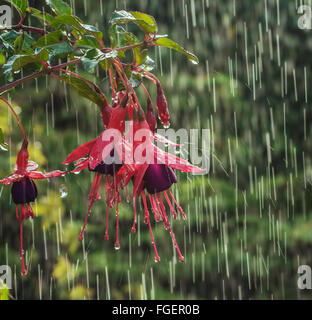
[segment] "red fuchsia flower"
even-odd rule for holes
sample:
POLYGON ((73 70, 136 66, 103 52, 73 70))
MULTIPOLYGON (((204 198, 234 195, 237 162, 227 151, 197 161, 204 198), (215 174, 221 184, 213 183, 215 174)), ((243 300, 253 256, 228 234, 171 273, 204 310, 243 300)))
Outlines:
POLYGON ((125 186, 132 178, 134 182, 133 192, 134 204, 134 218, 132 232, 135 232, 136 210, 136 197, 142 196, 144 211, 144 221, 149 227, 155 253, 155 260, 160 261, 154 239, 149 216, 149 212, 145 190, 147 191, 151 209, 154 215, 156 222, 163 221, 165 229, 169 230, 178 253, 180 261, 183 262, 184 258, 181 253, 170 224, 166 211, 165 205, 166 202, 175 220, 177 216, 174 206, 175 205, 185 221, 186 216, 183 210, 174 197, 169 188, 178 181, 174 171, 175 170, 186 172, 199 173, 205 171, 192 165, 187 161, 165 152, 154 145, 150 140, 155 137, 149 129, 149 125, 145 119, 144 113, 142 109, 135 109, 133 117, 133 137, 140 130, 145 130, 146 138, 144 143, 145 152, 150 154, 147 160, 140 161, 136 154, 137 149, 143 145, 134 138, 133 145, 134 163, 131 165, 125 165, 119 170, 117 179, 123 180, 125 186), (162 195, 165 197, 165 203, 163 200, 162 195), (171 198, 174 203, 172 205, 171 198))
MULTIPOLYGON (((103 179, 105 179, 105 187, 107 211, 107 224, 105 238, 107 241, 109 238, 108 232, 109 214, 109 209, 116 205, 117 225, 117 231, 115 247, 119 249, 118 226, 118 206, 121 200, 120 192, 121 188, 121 182, 117 183, 115 177, 116 174, 122 165, 120 160, 122 156, 116 152, 115 146, 103 138, 105 130, 99 137, 80 146, 71 153, 63 163, 64 164, 75 162, 76 168, 71 172, 78 173, 87 168, 91 171, 95 173, 88 199, 88 210, 82 230, 78 239, 82 241, 84 233, 93 204, 97 201, 101 199, 101 188, 103 179), (108 157, 116 159, 109 164, 106 160, 108 157), (109 151, 106 154, 102 152, 105 148, 109 151)), ((109 129, 113 129, 120 133, 120 138, 125 130, 125 120, 127 113, 127 108, 128 96, 120 93, 119 98, 119 102, 117 106, 113 108, 105 104, 101 113, 104 124, 107 130, 109 129)))
POLYGON ((164 127, 169 127, 170 113, 169 115, 168 104, 166 98, 160 83, 159 81, 156 82, 157 88, 157 97, 156 108, 157 106, 159 120, 163 123, 164 127))
POLYGON ((29 161, 28 144, 27 138, 25 137, 21 148, 18 154, 16 165, 14 169, 14 173, 1 180, 0 183, 8 186, 13 184, 11 190, 12 198, 16 206, 16 215, 17 219, 20 223, 20 236, 21 248, 22 270, 22 274, 26 276, 26 271, 24 262, 23 241, 23 221, 35 217, 30 203, 35 201, 38 194, 36 185, 33 180, 46 179, 62 176, 66 175, 66 172, 57 170, 52 172, 44 173, 37 171, 38 164, 32 161, 29 161), (20 210, 19 212, 18 206, 20 206, 20 210))

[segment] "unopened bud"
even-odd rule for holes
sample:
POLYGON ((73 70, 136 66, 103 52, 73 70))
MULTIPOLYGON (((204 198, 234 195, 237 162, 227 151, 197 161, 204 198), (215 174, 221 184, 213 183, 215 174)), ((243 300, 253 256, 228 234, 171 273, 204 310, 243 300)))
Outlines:
POLYGON ((159 120, 162 122, 165 127, 167 127, 169 124, 170 115, 169 114, 167 101, 162 88, 159 82, 157 82, 157 101, 156 108, 157 106, 159 120))
POLYGON ((147 101, 147 105, 146 118, 148 125, 149 123, 150 130, 154 133, 155 133, 157 125, 156 117, 154 111, 151 99, 148 96, 147 101))

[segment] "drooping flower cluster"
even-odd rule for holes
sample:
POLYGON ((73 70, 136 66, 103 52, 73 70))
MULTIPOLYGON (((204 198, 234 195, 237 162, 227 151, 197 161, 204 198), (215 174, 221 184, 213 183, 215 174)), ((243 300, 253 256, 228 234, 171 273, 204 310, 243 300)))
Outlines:
MULTIPOLYGON (((103 121, 104 130, 99 137, 80 146, 67 157, 64 164, 68 164, 74 162, 75 168, 72 172, 77 173, 87 168, 95 173, 88 198, 88 208, 86 218, 78 240, 82 240, 86 226, 92 207, 96 201, 101 199, 101 188, 103 180, 105 185, 105 199, 107 211, 105 240, 109 239, 108 229, 110 209, 116 207, 116 233, 115 248, 119 250, 119 215, 118 208, 121 201, 121 190, 126 189, 129 183, 133 183, 133 191, 132 195, 134 206, 134 218, 132 232, 136 232, 136 205, 138 200, 142 200, 144 211, 144 221, 149 227, 150 232, 155 252, 155 261, 160 260, 155 243, 150 220, 150 212, 152 212, 156 222, 163 222, 165 229, 169 230, 178 253, 180 261, 184 262, 184 258, 179 248, 170 224, 167 212, 171 212, 173 218, 177 219, 177 210, 186 220, 186 216, 170 190, 171 185, 178 182, 174 170, 196 173, 203 172, 197 167, 192 165, 187 161, 160 149, 152 141, 160 139, 155 134, 157 123, 151 99, 146 89, 147 97, 147 106, 145 114, 131 85, 125 91, 116 92, 113 106, 109 106, 105 100, 101 113, 103 121), (127 132, 125 132, 125 122, 128 117, 130 124, 127 132)), ((169 113, 166 98, 160 84, 157 80, 157 103, 158 117, 165 127, 169 126, 169 113)))
MULTIPOLYGON (((95 173, 88 197, 88 207, 86 217, 79 238, 82 242, 86 227, 92 208, 96 201, 101 200, 102 184, 104 188, 106 208, 106 226, 105 239, 109 240, 109 213, 114 207, 116 214, 116 233, 115 248, 120 249, 119 236, 119 205, 122 199, 122 190, 125 190, 128 197, 128 184, 132 183, 133 187, 132 195, 134 208, 134 217, 131 232, 136 232, 136 213, 137 201, 142 201, 144 210, 144 223, 148 225, 155 253, 155 261, 160 261, 155 242, 150 219, 150 213, 152 213, 156 222, 162 221, 165 229, 169 230, 181 262, 184 262, 184 258, 179 248, 169 221, 168 214, 171 213, 173 218, 177 220, 177 211, 185 221, 186 215, 169 188, 178 181, 175 171, 198 173, 204 171, 185 160, 164 151, 155 145, 153 141, 165 141, 165 139, 156 134, 157 121, 150 95, 144 86, 143 87, 147 95, 147 104, 145 114, 134 91, 123 71, 121 66, 116 66, 117 76, 123 81, 124 89, 117 91, 116 78, 111 79, 111 83, 116 83, 116 87, 112 87, 113 97, 111 106, 104 97, 101 112, 104 130, 98 137, 80 146, 68 155, 63 164, 74 163, 75 167, 72 173, 79 173, 85 169, 95 173), (130 124, 126 132, 126 119, 130 124)), ((2 99, 7 103, 16 117, 25 137, 18 155, 14 173, 0 181, 0 184, 12 185, 12 198, 16 206, 16 217, 20 224, 20 237, 22 268, 22 274, 26 275, 23 246, 23 220, 35 217, 30 203, 35 201, 38 195, 37 188, 34 180, 64 176, 67 171, 54 171, 47 173, 36 172, 38 166, 35 162, 29 161, 28 144, 28 139, 18 117, 8 102, 2 99)), ((156 79, 157 93, 156 107, 159 119, 165 127, 169 126, 169 114, 167 101, 160 83, 156 79)))

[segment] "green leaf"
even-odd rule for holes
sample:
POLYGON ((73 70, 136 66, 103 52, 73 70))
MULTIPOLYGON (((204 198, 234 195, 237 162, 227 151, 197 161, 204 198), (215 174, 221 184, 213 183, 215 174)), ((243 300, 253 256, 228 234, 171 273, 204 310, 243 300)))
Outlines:
POLYGON ((173 41, 167 38, 160 38, 156 40, 156 43, 161 46, 173 49, 182 53, 186 55, 190 60, 193 64, 198 64, 199 62, 198 58, 193 54, 189 52, 180 46, 180 45, 173 41))
POLYGON ((51 15, 47 13, 43 13, 39 10, 35 8, 29 7, 31 8, 27 8, 27 12, 28 12, 33 16, 40 20, 43 24, 45 22, 49 24, 53 22, 54 17, 51 15))
POLYGON ((147 71, 152 71, 155 67, 155 61, 148 56, 147 56, 145 61, 144 64, 140 65, 141 68, 147 71))
MULTIPOLYGON (((0 127, 0 150, 3 151, 8 151, 8 146, 5 142, 4 139, 4 135, 2 130, 0 127)), ((1 289, 0 291, 1 293, 1 289)))
POLYGON ((150 33, 158 32, 157 31, 157 24, 155 18, 147 14, 140 12, 135 11, 131 11, 131 14, 135 17, 137 21, 136 23, 144 30, 150 33))
MULTIPOLYGON (((45 63, 49 58, 49 53, 46 49, 42 49, 44 50, 41 50, 37 53, 26 55, 19 55, 15 56, 14 62, 12 64, 12 69, 13 71, 17 71, 19 70, 26 65, 32 63, 37 62, 39 63, 44 61, 45 63)), ((13 55, 12 59, 14 57, 13 55)))
POLYGON ((26 32, 23 33, 23 39, 21 38, 21 34, 15 30, 11 30, 0 35, 0 51, 3 47, 4 48, 11 54, 13 54, 17 45, 17 41, 21 41, 19 49, 22 51, 26 51, 31 48, 31 47, 35 42, 35 40, 26 32))
POLYGON ((140 86, 142 82, 142 78, 141 74, 140 74, 136 72, 132 72, 131 76, 129 80, 132 87, 135 88, 139 87, 140 86))
POLYGON ((22 48, 23 51, 25 51, 29 50, 36 41, 26 32, 23 33, 24 36, 24 40, 22 48))
POLYGON ((129 22, 132 22, 136 24, 146 33, 152 33, 157 32, 157 25, 155 19, 151 16, 144 13, 134 11, 130 12, 124 11, 126 10, 123 10, 119 11, 114 11, 114 12, 110 21, 111 24, 125 24, 129 22))
POLYGON ((4 64, 5 64, 6 60, 6 58, 4 54, 2 52, 0 55, 0 66, 4 64))
POLYGON ((56 57, 61 58, 67 57, 66 56, 74 51, 71 45, 68 41, 63 40, 67 39, 65 34, 61 31, 56 31, 48 34, 44 36, 38 40, 35 46, 40 48, 45 47, 52 55, 49 60, 51 61, 51 60, 56 57))
POLYGON ((87 33, 91 34, 96 37, 96 38, 101 40, 103 38, 103 34, 95 27, 90 25, 83 24, 79 18, 75 16, 69 15, 64 15, 60 16, 57 16, 54 20, 52 24, 52 26, 56 27, 57 28, 61 25, 69 25, 79 31, 79 32, 82 36, 86 34, 87 33))
POLYGON ((103 37, 103 33, 101 32, 95 27, 91 25, 83 24, 80 25, 84 28, 83 29, 87 31, 93 35, 98 39, 101 40, 103 37))
MULTIPOLYGON (((127 31, 122 27, 118 25, 113 25, 110 29, 109 33, 110 35, 111 47, 113 48, 126 46, 130 44, 131 45, 139 43, 139 41, 135 35, 134 34, 127 31)), ((139 60, 140 51, 140 47, 137 47, 132 49, 135 60, 139 60)), ((124 58, 125 55, 123 51, 119 50, 118 55, 120 58, 124 58)))
POLYGON ((46 0, 46 4, 51 7, 52 11, 57 15, 71 15, 72 13, 72 11, 69 5, 63 1, 61 0, 46 0))
POLYGON ((94 88, 84 81, 76 77, 67 75, 64 75, 60 77, 69 84, 76 90, 79 95, 91 101, 101 107, 102 107, 104 102, 103 98, 99 93, 94 90, 94 88))
POLYGON ((35 47, 46 47, 51 45, 56 44, 66 39, 66 36, 60 31, 57 31, 49 33, 42 37, 36 42, 35 47))
POLYGON ((15 53, 19 53, 22 49, 23 43, 23 38, 21 34, 15 41, 14 44, 14 49, 15 53))
POLYGON ((138 56, 136 58, 136 63, 138 66, 144 64, 147 58, 148 50, 149 49, 144 49, 140 52, 139 52, 138 56))
POLYGON ((19 36, 20 34, 17 32, 13 30, 6 32, 0 35, 0 49, 6 48, 5 49, 12 53, 14 52, 14 44, 16 40, 19 36))
POLYGON ((82 39, 77 41, 75 44, 76 47, 89 47, 94 48, 101 49, 101 47, 99 43, 95 37, 91 35, 85 35, 82 39))
POLYGON ((81 59, 84 70, 90 73, 93 73, 98 64, 101 59, 101 58, 103 55, 103 53, 97 49, 91 49, 89 50, 88 50, 85 56, 81 59))
POLYGON ((61 25, 69 25, 75 28, 76 29, 83 35, 85 32, 84 28, 83 28, 79 18, 71 15, 61 15, 63 16, 58 16, 54 18, 52 25, 53 26, 57 28, 61 25))
POLYGON ((95 49, 91 49, 89 50, 88 50, 85 56, 81 59, 83 67, 84 67, 85 71, 92 73, 94 72, 97 65, 101 62, 105 60, 109 60, 112 58, 116 58, 118 53, 118 52, 114 50, 110 52, 105 54, 100 51, 101 50, 95 49))
POLYGON ((68 55, 73 52, 73 48, 72 47, 68 41, 64 41, 59 43, 46 47, 49 52, 50 52, 52 56, 48 59, 51 60, 56 57, 59 58, 64 58, 68 55))
POLYGON ((5 0, 13 4, 16 9, 17 9, 21 16, 25 17, 26 15, 26 11, 28 7, 28 1, 26 0, 5 0))

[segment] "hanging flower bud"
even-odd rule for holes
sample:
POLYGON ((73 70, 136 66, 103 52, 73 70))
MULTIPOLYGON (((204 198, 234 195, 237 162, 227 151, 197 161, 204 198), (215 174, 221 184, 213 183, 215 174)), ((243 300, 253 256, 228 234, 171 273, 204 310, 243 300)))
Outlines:
POLYGON ((157 101, 156 108, 157 106, 159 120, 162 122, 165 127, 168 127, 169 126, 169 122, 170 116, 169 114, 167 101, 160 83, 158 81, 157 84, 157 101))
POLYGON ((154 135, 157 125, 156 117, 153 108, 152 102, 149 96, 147 99, 147 105, 146 118, 147 122, 149 125, 150 129, 154 135))

